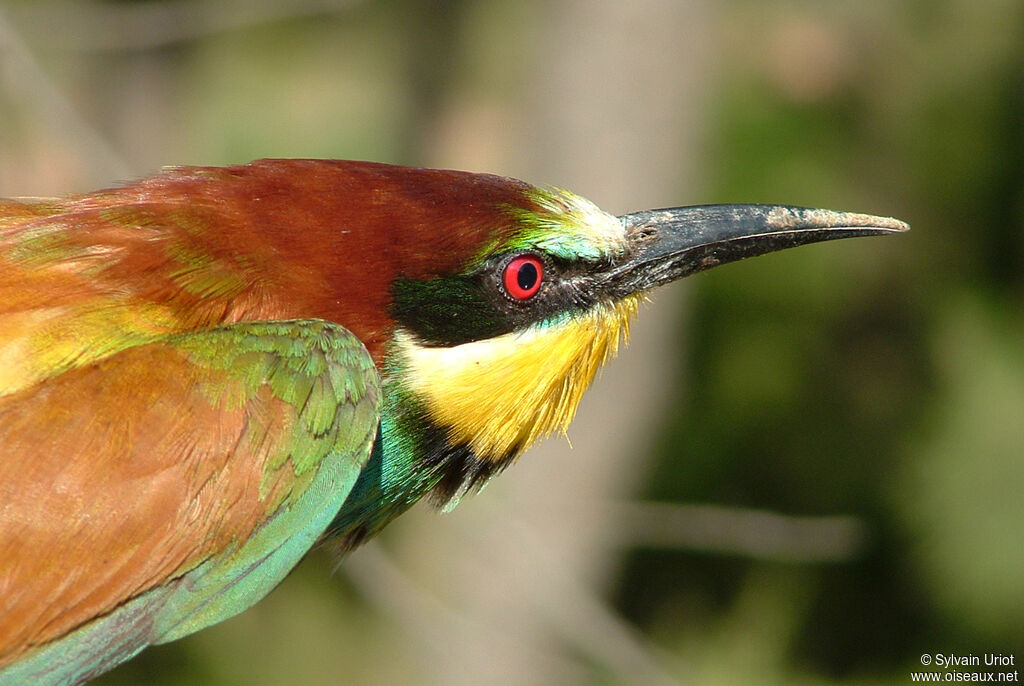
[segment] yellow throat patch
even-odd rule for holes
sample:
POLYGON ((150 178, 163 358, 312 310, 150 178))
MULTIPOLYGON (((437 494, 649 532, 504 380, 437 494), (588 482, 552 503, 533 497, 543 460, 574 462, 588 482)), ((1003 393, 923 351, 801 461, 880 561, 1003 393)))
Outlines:
POLYGON ((601 365, 617 353, 620 343, 628 340, 629 323, 644 296, 634 295, 613 304, 600 304, 587 312, 550 325, 535 325, 525 330, 448 348, 419 346, 405 331, 396 335, 408 387, 426 406, 432 420, 448 430, 448 440, 454 444, 467 443, 480 459, 494 461, 530 446, 536 439, 558 432, 565 433, 581 399, 601 365))

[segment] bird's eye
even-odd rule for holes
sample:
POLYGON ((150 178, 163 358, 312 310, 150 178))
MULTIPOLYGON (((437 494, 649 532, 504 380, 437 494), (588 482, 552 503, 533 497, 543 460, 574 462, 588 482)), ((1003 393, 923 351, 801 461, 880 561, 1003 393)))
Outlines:
POLYGON ((533 255, 520 255, 510 260, 504 268, 503 277, 503 284, 506 291, 512 298, 522 301, 532 298, 540 289, 543 279, 543 263, 540 258, 533 255))

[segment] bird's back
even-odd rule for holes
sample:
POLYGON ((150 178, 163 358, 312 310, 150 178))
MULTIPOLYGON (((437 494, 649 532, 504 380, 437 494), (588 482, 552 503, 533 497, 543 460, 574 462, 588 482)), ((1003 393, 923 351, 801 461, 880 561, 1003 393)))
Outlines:
MULTIPOLYGON (((269 591, 324 530, 365 463, 378 422, 376 370, 362 343, 343 327, 314 319, 288 319, 247 270, 246 257, 226 249, 217 205, 197 206, 171 183, 171 189, 132 187, 64 200, 0 200, 0 683, 22 678, 20 670, 75 679, 110 668, 89 662, 97 654, 121 661, 148 644, 184 634, 240 611, 269 591), (193 588, 182 596, 175 588, 185 582, 193 588), (282 530, 267 538, 271 523, 282 530)), ((241 243, 257 254, 260 246, 241 243)))

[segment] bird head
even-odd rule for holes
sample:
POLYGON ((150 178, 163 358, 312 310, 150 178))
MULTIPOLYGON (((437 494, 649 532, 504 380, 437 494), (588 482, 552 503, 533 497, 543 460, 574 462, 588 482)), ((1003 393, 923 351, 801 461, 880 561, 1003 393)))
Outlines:
MULTIPOLYGON (((387 361, 387 378, 399 387, 418 435, 444 436, 433 448, 449 458, 458 454, 456 470, 450 464, 437 490, 442 499, 458 495, 464 488, 483 483, 541 437, 566 431, 584 393, 603 364, 628 340, 630 321, 651 289, 721 264, 811 242, 903 231, 907 226, 895 220, 864 215, 785 206, 745 205, 693 206, 646 211, 615 217, 569 191, 525 188, 522 202, 498 208, 510 223, 487 237, 452 273, 420 281, 399 278, 393 283, 391 311, 396 323, 387 361)), ((383 438, 403 440, 401 426, 391 425, 383 438)))

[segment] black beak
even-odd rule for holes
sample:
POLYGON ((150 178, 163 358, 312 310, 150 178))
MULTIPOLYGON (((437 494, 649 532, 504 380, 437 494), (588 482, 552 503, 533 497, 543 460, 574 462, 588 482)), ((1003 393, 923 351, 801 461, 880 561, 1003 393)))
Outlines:
POLYGON ((737 204, 696 206, 642 211, 619 217, 627 230, 628 252, 605 272, 604 291, 615 298, 643 291, 718 265, 805 244, 842 238, 899 233, 909 230, 909 225, 896 219, 819 209, 774 205, 737 204))

